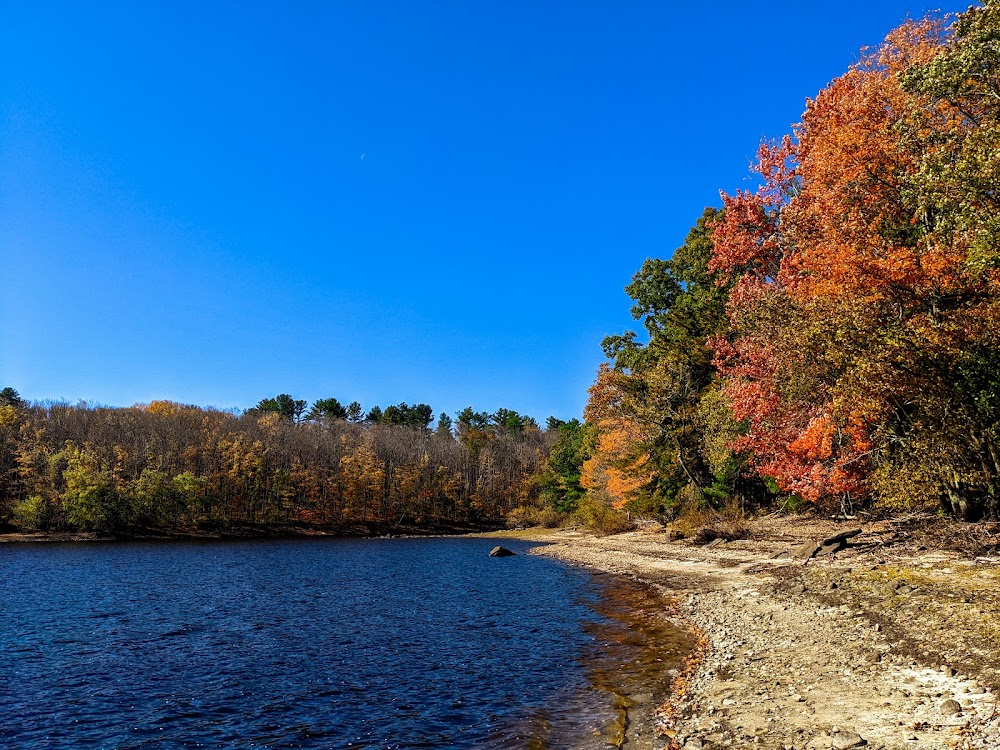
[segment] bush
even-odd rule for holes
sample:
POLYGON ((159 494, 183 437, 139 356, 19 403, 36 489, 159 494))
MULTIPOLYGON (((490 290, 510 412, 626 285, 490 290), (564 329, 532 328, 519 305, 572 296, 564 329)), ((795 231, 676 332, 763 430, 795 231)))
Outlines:
POLYGON ((510 529, 524 529, 534 525, 534 517, 536 513, 536 509, 524 506, 520 506, 510 511, 506 517, 506 526, 510 529))
POLYGON ((679 538, 689 538, 697 543, 704 544, 719 538, 729 541, 748 538, 750 534, 749 522, 741 507, 737 503, 731 502, 719 510, 690 507, 669 525, 671 534, 679 538))
POLYGON ((33 495, 13 506, 12 513, 12 524, 24 531, 35 531, 44 529, 48 526, 49 506, 40 495, 33 495))
POLYGON ((565 515, 558 512, 551 508, 548 507, 540 509, 537 513, 536 520, 537 525, 546 528, 556 528, 561 525, 562 521, 565 519, 565 515))
POLYGON ((511 529, 522 529, 533 527, 555 528, 559 526, 566 516, 549 507, 541 508, 530 506, 519 506, 508 513, 506 520, 507 527, 511 529))
POLYGON ((613 508, 604 498, 598 497, 596 493, 589 493, 580 501, 575 517, 583 524, 597 533, 604 535, 616 534, 634 530, 635 524, 627 513, 613 508))

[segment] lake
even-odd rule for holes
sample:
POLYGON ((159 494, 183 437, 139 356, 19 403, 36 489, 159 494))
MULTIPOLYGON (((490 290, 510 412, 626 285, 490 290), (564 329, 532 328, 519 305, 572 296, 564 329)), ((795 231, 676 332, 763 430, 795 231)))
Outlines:
POLYGON ((649 688, 662 693, 683 653, 660 653, 649 642, 661 637, 633 617, 646 596, 632 585, 524 553, 529 544, 505 540, 518 557, 488 558, 494 539, 290 540, 0 545, 0 748, 568 748, 605 747, 623 694, 649 688))

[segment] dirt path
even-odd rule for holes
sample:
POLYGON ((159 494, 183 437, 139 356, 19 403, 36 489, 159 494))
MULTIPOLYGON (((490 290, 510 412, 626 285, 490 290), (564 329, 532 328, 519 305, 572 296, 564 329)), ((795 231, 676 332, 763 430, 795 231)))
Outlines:
POLYGON ((659 716, 662 739, 654 746, 693 749, 718 747, 810 750, 859 747, 889 750, 943 750, 947 748, 1000 748, 1000 732, 995 693, 1000 675, 1000 562, 918 549, 919 545, 888 544, 886 527, 866 526, 846 550, 805 561, 790 559, 786 553, 805 539, 821 539, 845 528, 831 523, 782 523, 780 527, 758 522, 753 539, 707 547, 669 540, 665 533, 637 532, 600 538, 573 531, 553 532, 542 537, 551 543, 534 552, 654 583, 677 597, 682 614, 706 636, 708 648, 675 712, 676 721, 659 716))

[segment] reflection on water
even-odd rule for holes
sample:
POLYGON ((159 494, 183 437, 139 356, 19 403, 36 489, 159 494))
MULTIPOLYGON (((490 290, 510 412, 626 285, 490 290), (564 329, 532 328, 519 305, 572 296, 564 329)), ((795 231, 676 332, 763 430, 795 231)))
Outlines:
POLYGON ((556 701, 527 718, 528 729, 516 733, 518 739, 511 747, 552 750, 556 748, 596 748, 621 747, 627 750, 646 750, 664 744, 656 739, 653 711, 668 699, 673 678, 694 646, 694 639, 688 631, 677 627, 668 616, 672 609, 671 602, 649 585, 608 575, 596 574, 591 584, 600 596, 587 600, 587 607, 597 616, 583 620, 583 629, 589 638, 581 650, 579 661, 587 677, 587 686, 563 693, 556 701))
MULTIPOLYGON (((503 559, 487 558, 491 539, 427 539, 423 540, 314 540, 149 544, 0 545, 0 643, 4 651, 0 675, 0 747, 204 748, 529 748, 606 747, 616 725, 616 704, 658 700, 679 657, 664 655, 659 644, 686 645, 651 611, 649 590, 529 555, 503 559)), ((629 708, 630 721, 643 713, 629 708)), ((521 553, 527 545, 509 544, 521 553)))

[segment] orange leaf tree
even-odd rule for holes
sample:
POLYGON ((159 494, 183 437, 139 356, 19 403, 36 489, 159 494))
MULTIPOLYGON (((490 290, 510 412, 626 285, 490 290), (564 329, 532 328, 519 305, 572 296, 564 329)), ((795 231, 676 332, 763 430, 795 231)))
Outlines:
POLYGON ((996 425, 996 377, 988 374, 996 358, 997 276, 969 263, 972 233, 951 231, 954 223, 936 220, 915 184, 943 140, 968 138, 975 128, 964 122, 957 105, 906 82, 956 44, 942 22, 932 19, 903 25, 809 103, 794 138, 762 147, 757 168, 764 182, 757 192, 724 196, 725 217, 716 230, 712 269, 737 281, 728 308, 731 334, 715 340, 716 362, 724 376, 735 417, 746 422, 747 432, 734 447, 751 452, 756 470, 775 479, 781 487, 815 501, 875 495, 888 502, 934 504, 945 496, 961 504, 990 505, 999 472, 992 443, 996 425))

